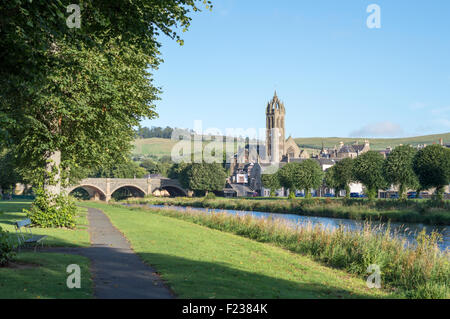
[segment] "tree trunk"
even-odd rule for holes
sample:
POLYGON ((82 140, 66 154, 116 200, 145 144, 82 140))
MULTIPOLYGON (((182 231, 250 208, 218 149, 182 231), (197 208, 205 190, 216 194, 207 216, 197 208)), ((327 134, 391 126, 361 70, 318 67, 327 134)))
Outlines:
POLYGON ((50 195, 54 196, 60 194, 61 190, 61 175, 60 171, 61 157, 61 151, 57 150, 49 155, 47 158, 46 171, 46 178, 44 186, 44 190, 50 195))

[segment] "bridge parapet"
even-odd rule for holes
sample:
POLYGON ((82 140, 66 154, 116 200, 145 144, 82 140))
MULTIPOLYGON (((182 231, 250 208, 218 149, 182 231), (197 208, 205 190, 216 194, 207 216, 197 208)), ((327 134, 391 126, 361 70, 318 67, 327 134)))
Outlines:
POLYGON ((103 198, 107 201, 111 200, 111 196, 114 192, 123 187, 132 187, 139 190, 142 194, 147 195, 151 194, 158 189, 172 188, 179 194, 187 195, 187 191, 183 189, 178 180, 175 180, 167 178, 139 178, 133 179, 111 178, 87 178, 80 181, 78 184, 69 186, 65 190, 69 193, 75 189, 81 187, 86 190, 87 190, 90 196, 94 196, 98 193, 99 197, 103 198))

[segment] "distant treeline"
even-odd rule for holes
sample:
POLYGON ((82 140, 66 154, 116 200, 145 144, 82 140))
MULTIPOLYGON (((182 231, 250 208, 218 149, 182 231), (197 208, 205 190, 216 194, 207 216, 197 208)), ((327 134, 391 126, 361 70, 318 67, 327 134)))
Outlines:
POLYGON ((177 130, 177 132, 186 132, 182 134, 194 134, 194 131, 191 129, 184 129, 174 128, 167 126, 166 128, 153 126, 150 128, 146 127, 142 127, 135 130, 136 134, 136 138, 163 138, 170 139, 174 130, 177 130))
POLYGON ((171 135, 174 129, 168 126, 165 128, 152 126, 151 128, 145 127, 141 127, 136 130, 136 136, 139 138, 155 138, 153 137, 162 138, 171 138, 171 135))

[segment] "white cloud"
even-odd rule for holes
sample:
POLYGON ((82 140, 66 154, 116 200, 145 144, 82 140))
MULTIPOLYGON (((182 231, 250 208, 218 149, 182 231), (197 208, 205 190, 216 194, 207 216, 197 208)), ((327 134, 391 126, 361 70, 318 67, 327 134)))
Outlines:
POLYGON ((366 125, 359 129, 351 132, 350 135, 352 137, 395 137, 403 135, 404 133, 403 129, 397 124, 387 121, 383 121, 385 122, 380 122, 366 125))

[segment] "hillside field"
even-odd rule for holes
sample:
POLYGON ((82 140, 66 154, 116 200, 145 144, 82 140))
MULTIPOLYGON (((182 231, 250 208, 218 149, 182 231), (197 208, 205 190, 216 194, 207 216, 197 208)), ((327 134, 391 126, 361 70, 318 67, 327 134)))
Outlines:
MULTIPOLYGON (((403 144, 410 144, 414 146, 421 144, 430 144, 437 143, 442 137, 445 143, 450 143, 450 133, 446 133, 442 134, 431 135, 403 138, 368 138, 372 150, 383 150, 389 147, 394 147, 403 144)), ((177 142, 170 139, 156 138, 149 138, 147 139, 137 139, 133 142, 134 146, 133 155, 142 155, 146 156, 151 155, 158 157, 166 156, 170 156, 172 148, 177 142)), ((296 143, 303 149, 305 149, 310 153, 316 153, 322 146, 322 141, 326 148, 332 148, 336 145, 337 147, 341 141, 347 144, 351 144, 357 141, 360 143, 364 143, 365 138, 353 138, 331 137, 312 137, 308 138, 295 138, 296 143)))

